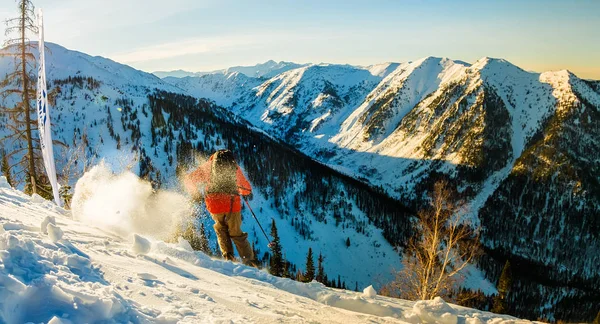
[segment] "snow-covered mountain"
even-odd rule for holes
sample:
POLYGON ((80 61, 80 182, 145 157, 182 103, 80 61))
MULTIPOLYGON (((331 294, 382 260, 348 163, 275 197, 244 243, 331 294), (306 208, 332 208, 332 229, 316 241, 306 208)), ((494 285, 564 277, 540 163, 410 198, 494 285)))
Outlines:
MULTIPOLYGON (((81 169, 86 160, 96 163, 103 159, 118 173, 131 164, 136 174, 170 188, 178 188, 177 170, 188 168, 197 152, 205 157, 218 148, 227 147, 233 150, 255 189, 252 204, 267 231, 273 218, 277 223, 286 259, 293 263, 292 269, 303 269, 309 246, 317 256, 321 253, 326 257, 325 268, 331 280, 338 277, 350 288, 376 281, 374 285, 379 285, 392 277, 392 269, 400 269, 400 259, 392 243, 401 241, 410 234, 409 215, 399 203, 292 150, 258 130, 249 128, 246 122, 205 100, 197 100, 183 94, 183 90, 165 82, 154 76, 100 57, 93 57, 52 44, 47 44, 48 92, 52 107, 53 139, 65 145, 56 147, 57 168, 62 170, 75 150, 80 147, 85 152, 76 167, 81 169), (366 258, 373 266, 363 267, 366 258)), ((245 208, 243 229, 248 231, 260 258, 265 255, 267 243, 255 222, 245 208)), ((119 207, 102 205, 96 218, 102 218, 104 214, 120 212, 119 207)), ((9 58, 2 58, 0 62, 0 74, 4 74, 13 63, 9 58)), ((209 229, 213 221, 201 210, 201 220, 209 229)), ((475 281, 491 287, 479 274, 475 281)), ((217 242, 212 233, 210 239, 212 246, 217 242)), ((0 126, 0 133, 9 131, 0 126)))
MULTIPOLYGON (((196 151, 207 153, 224 146, 233 148, 256 190, 252 203, 264 225, 275 218, 287 258, 302 269, 308 247, 325 255, 327 274, 340 275, 350 288, 390 277, 390 269, 400 266, 395 246, 404 244, 410 235, 411 212, 424 206, 423 197, 438 179, 448 179, 468 202, 470 220, 482 226, 482 241, 485 252, 478 264, 464 284, 491 294, 506 259, 518 268, 510 298, 511 312, 524 317, 579 320, 594 318, 600 298, 600 274, 597 266, 600 248, 600 193, 598 174, 600 87, 597 82, 582 80, 567 71, 529 73, 501 59, 484 58, 473 63, 430 57, 407 63, 388 63, 363 67, 329 64, 316 64, 292 68, 271 77, 251 77, 236 70, 193 77, 161 79, 103 58, 92 57, 51 44, 48 59, 51 105, 55 108, 53 137, 72 148, 84 147, 87 159, 104 159, 119 172, 133 160, 135 173, 168 188, 177 188, 176 171, 186 169, 196 151)), ((245 209, 245 227, 262 256, 266 242, 245 209)), ((0 75, 10 67, 10 59, 0 59, 0 75)), ((98 208, 102 215, 122 212, 118 210, 98 208)), ((57 154, 67 158, 70 150, 62 149, 57 154)), ((205 217, 201 219, 208 228, 212 221, 205 217)))
MULTIPOLYGON (((9 324, 30 322, 58 324, 83 323, 300 323, 513 323, 528 323, 509 316, 489 313, 445 303, 442 299, 413 302, 377 296, 375 290, 367 289, 362 293, 328 288, 319 283, 301 283, 272 276, 263 271, 230 262, 212 259, 202 253, 193 251, 185 240, 175 244, 146 238, 135 233, 124 237, 114 233, 113 228, 86 220, 73 220, 71 214, 38 196, 31 197, 13 189, 6 183, 6 178, 0 176, 0 292, 0 322, 9 324)), ((115 190, 126 189, 118 186, 115 190)))
POLYGON ((225 74, 218 73, 212 74, 207 74, 200 77, 185 77, 181 78, 171 77, 166 77, 162 79, 166 82, 184 90, 187 93, 198 98, 210 98, 222 105, 228 106, 240 99, 239 96, 255 87, 261 83, 260 79, 252 78, 238 72, 233 72, 225 74))
POLYGON ((211 71, 209 72, 190 72, 182 70, 166 71, 157 71, 152 73, 161 78, 174 77, 178 78, 191 77, 200 77, 206 75, 217 74, 221 74, 225 75, 237 72, 253 78, 269 78, 286 71, 307 65, 283 61, 277 62, 270 60, 264 63, 260 63, 253 66, 236 66, 225 69, 211 71))
MULTIPOLYGON (((465 152, 471 148, 468 143, 446 143, 447 147, 431 147, 446 129, 433 129, 413 117, 422 113, 431 114, 432 105, 442 105, 438 110, 459 102, 471 109, 481 106, 484 89, 499 84, 496 79, 514 75, 514 79, 503 80, 501 85, 507 89, 522 88, 526 84, 537 88, 543 93, 532 93, 522 101, 527 105, 538 96, 551 97, 551 90, 540 82, 532 83, 536 75, 524 72, 504 61, 484 58, 472 66, 462 62, 431 57, 413 62, 365 67, 335 65, 313 65, 288 71, 263 82, 247 78, 238 81, 230 77, 225 85, 220 79, 215 81, 190 78, 180 82, 173 79, 166 80, 192 94, 209 98, 222 105, 230 106, 232 111, 259 127, 295 146, 311 156, 319 156, 321 161, 341 168, 356 177, 363 177, 374 185, 382 185, 396 196, 414 194, 415 177, 424 172, 406 172, 407 168, 418 171, 442 160, 452 168, 462 164, 468 166, 473 163, 465 152), (455 92, 455 98, 444 98, 451 91, 455 92), (208 89, 218 93, 211 97, 208 89)), ((531 136, 540 121, 551 109, 553 101, 549 100, 530 111, 521 107, 510 130, 514 136, 512 156, 518 157, 523 149, 526 136, 531 136)), ((457 117, 454 111, 444 111, 441 116, 429 117, 432 126, 441 127, 457 117)), ((479 129, 466 125, 474 135, 479 129)), ((503 164, 502 159, 494 163, 503 164)))
MULTIPOLYGON (((267 80, 245 80, 245 85, 260 83, 254 87, 230 85, 234 95, 209 97, 259 128, 314 158, 372 186, 380 186, 415 210, 423 207, 423 196, 438 179, 448 179, 468 202, 470 220, 483 227, 483 244, 493 256, 481 264, 488 274, 497 277, 505 260, 527 264, 525 273, 518 284, 524 291, 545 290, 540 299, 562 300, 552 304, 556 314, 570 316, 580 311, 595 313, 590 304, 578 309, 573 301, 581 297, 566 297, 564 287, 571 287, 575 295, 592 295, 599 302, 600 274, 597 264, 599 259, 600 190, 598 186, 600 137, 600 91, 597 82, 582 80, 568 71, 530 73, 502 59, 483 58, 472 64, 443 58, 429 57, 412 62, 363 67, 327 64, 311 65, 287 71, 267 80), (540 281, 531 284, 532 276, 540 281), (561 248, 569 244, 568 252, 561 248), (573 285, 574 281, 585 283, 573 285)), ((204 85, 191 78, 184 83, 173 83, 190 93, 202 93, 204 85)), ((516 313, 532 307, 515 306, 516 313)), ((548 308, 543 301, 539 306, 542 313, 548 308)), ((230 90, 222 84, 225 93, 230 90)))
POLYGON ((280 61, 281 62, 276 62, 272 60, 268 61, 254 66, 236 66, 228 68, 223 71, 224 74, 230 74, 228 73, 238 72, 250 77, 259 78, 269 78, 292 69, 298 68, 307 65, 290 62, 280 61))
MULTIPOLYGON (((144 87, 150 89, 158 88, 167 91, 178 92, 182 92, 182 90, 165 83, 159 78, 153 75, 113 61, 99 56, 94 57, 77 51, 70 50, 52 43, 48 43, 48 59, 46 64, 49 75, 48 79, 52 80, 65 79, 69 77, 87 77, 91 76, 114 88, 122 88, 124 94, 126 89, 132 91, 136 88, 144 87)), ((14 64, 12 58, 4 57, 0 61, 0 75, 4 76, 14 64)))

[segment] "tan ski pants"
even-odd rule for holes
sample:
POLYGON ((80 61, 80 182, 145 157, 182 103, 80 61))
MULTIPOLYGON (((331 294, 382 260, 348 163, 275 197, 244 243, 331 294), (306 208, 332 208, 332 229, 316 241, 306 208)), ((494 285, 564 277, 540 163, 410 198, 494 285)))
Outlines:
POLYGON ((242 232, 241 227, 242 221, 241 216, 241 212, 227 212, 229 213, 210 214, 215 222, 214 226, 213 226, 217 235, 219 245, 224 258, 229 260, 233 260, 233 248, 232 241, 234 243, 241 258, 244 263, 248 263, 254 260, 254 254, 247 238, 249 234, 242 232))

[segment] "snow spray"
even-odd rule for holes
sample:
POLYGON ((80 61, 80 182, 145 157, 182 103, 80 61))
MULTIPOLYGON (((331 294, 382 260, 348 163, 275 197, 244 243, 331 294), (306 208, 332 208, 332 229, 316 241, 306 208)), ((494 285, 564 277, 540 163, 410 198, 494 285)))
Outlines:
POLYGON ((73 218, 85 223, 112 231, 121 236, 126 236, 135 233, 151 236, 158 239, 168 238, 185 219, 190 217, 192 213, 192 207, 187 197, 177 192, 162 190, 154 191, 150 182, 141 179, 131 172, 125 171, 119 174, 114 174, 105 163, 102 162, 92 168, 81 177, 76 184, 72 204, 72 212, 73 218))

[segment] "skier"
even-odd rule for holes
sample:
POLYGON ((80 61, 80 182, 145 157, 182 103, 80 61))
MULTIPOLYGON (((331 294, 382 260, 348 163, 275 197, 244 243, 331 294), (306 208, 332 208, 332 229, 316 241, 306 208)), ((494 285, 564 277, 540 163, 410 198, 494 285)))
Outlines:
POLYGON ((199 196, 198 184, 205 184, 204 197, 207 208, 215 222, 214 227, 218 240, 219 246, 223 256, 227 260, 234 261, 232 239, 244 264, 257 267, 257 263, 254 257, 254 253, 247 239, 248 234, 241 231, 241 202, 240 195, 247 196, 253 192, 250 184, 237 164, 232 152, 228 150, 219 150, 209 157, 207 162, 201 165, 197 169, 186 176, 184 182, 186 190, 193 196, 199 196))

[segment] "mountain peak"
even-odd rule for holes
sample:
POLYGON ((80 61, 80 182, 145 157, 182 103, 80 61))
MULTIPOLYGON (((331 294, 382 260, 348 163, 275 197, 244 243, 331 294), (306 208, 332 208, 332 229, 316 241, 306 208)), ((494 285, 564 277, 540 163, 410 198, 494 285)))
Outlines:
POLYGON ((418 66, 432 66, 439 65, 445 67, 449 67, 456 64, 465 66, 467 67, 471 65, 467 63, 462 61, 453 60, 449 58, 445 57, 428 56, 412 62, 410 64, 418 66))
POLYGON ((417 62, 429 63, 430 62, 440 62, 445 59, 448 59, 446 58, 432 56, 428 56, 423 58, 422 58, 416 61, 415 60, 415 64, 417 62))
POLYGON ((516 67, 517 66, 508 61, 504 59, 485 56, 478 60, 473 64, 473 67, 488 67, 491 65, 495 65, 512 66, 516 67))
POLYGON ((488 57, 483 57, 470 66, 473 70, 478 71, 483 75, 502 75, 507 73, 511 74, 519 74, 523 73, 530 74, 532 73, 526 71, 506 60, 505 59, 488 57))

